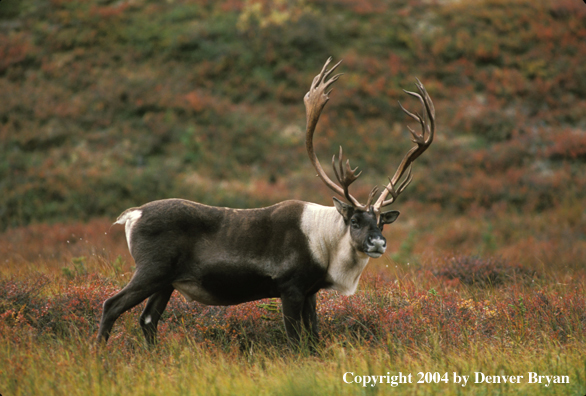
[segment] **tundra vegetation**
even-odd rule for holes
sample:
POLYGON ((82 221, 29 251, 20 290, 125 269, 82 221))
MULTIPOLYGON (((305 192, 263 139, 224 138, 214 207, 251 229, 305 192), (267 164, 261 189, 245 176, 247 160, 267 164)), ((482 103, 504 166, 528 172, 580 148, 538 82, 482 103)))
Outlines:
POLYGON ((568 0, 450 2, 392 1, 110 1, 0 1, 0 375, 0 394, 346 394, 387 392, 384 384, 366 388, 343 382, 343 374, 370 375, 428 372, 498 377, 525 375, 520 384, 402 384, 392 390, 400 394, 584 394, 586 390, 586 228, 584 163, 586 159, 586 5, 568 0), (303 145, 304 113, 302 99, 311 80, 324 61, 324 53, 343 60, 345 74, 320 121, 315 147, 319 158, 328 159, 342 143, 364 174, 353 187, 356 195, 366 196, 410 147, 404 124, 409 122, 397 104, 417 76, 435 100, 438 134, 432 148, 414 164, 414 181, 394 205, 402 215, 385 233, 388 253, 369 263, 356 294, 348 297, 322 290, 317 303, 322 346, 316 355, 288 350, 278 300, 265 300, 226 308, 189 304, 175 293, 159 325, 159 345, 147 349, 137 323, 142 305, 120 317, 105 348, 93 348, 102 302, 126 284, 133 268, 121 227, 110 225, 122 210, 160 198, 181 197, 217 206, 258 207, 293 198, 330 205, 331 193, 312 176, 303 145), (544 376, 569 376, 570 384, 529 384, 529 371, 544 376))

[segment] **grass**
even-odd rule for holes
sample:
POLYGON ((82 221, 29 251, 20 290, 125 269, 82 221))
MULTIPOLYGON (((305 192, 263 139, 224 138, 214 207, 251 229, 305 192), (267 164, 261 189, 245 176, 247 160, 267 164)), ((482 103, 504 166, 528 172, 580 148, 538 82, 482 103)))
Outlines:
MULTIPOLYGON (((470 240, 484 241, 483 235, 445 236, 452 228, 474 229, 481 217, 435 219, 434 226, 400 235, 404 222, 385 232, 391 246, 389 255, 370 263, 355 296, 347 297, 326 290, 319 293, 318 312, 322 341, 318 354, 290 351, 282 326, 279 300, 268 300, 231 307, 210 307, 188 303, 174 294, 159 326, 159 345, 148 350, 138 324, 140 306, 125 314, 117 321, 108 345, 101 349, 94 345, 103 300, 122 288, 134 270, 120 227, 109 228, 109 221, 95 220, 87 224, 38 225, 7 231, 0 239, 0 251, 5 259, 0 271, 0 391, 3 395, 60 394, 74 395, 247 394, 263 395, 330 394, 472 394, 583 395, 586 390, 586 315, 585 271, 581 266, 581 248, 566 250, 554 223, 542 230, 543 245, 534 237, 532 254, 519 261, 520 253, 510 254, 510 248, 525 238, 520 231, 532 222, 534 235, 539 235, 539 216, 527 217, 510 215, 491 217, 495 256, 486 255, 470 240), (411 383, 363 385, 365 376, 391 377, 411 374, 411 383), (489 376, 524 376, 519 383, 475 383, 476 372, 489 376), (461 241, 456 255, 444 250, 445 238, 431 238, 430 234, 461 241), (535 253, 547 247, 558 249, 558 261, 535 253), (519 224, 507 230, 510 246, 503 243, 503 224, 519 224), (402 262, 391 258, 407 241, 412 246, 402 251, 402 262), (530 371, 542 376, 542 384, 529 382, 530 371), (454 382, 454 378, 469 376, 466 386, 454 382), (436 251, 435 257, 424 251, 436 251)), ((422 214, 410 218, 421 226, 429 216, 422 214)))
POLYGON ((401 353, 388 353, 394 348, 367 348, 363 346, 343 346, 333 341, 318 357, 300 356, 266 346, 247 352, 224 352, 203 347, 192 340, 164 341, 154 350, 149 351, 138 345, 131 351, 110 347, 104 350, 97 350, 85 339, 77 337, 43 342, 26 337, 16 344, 3 338, 0 348, 1 378, 4 394, 18 395, 37 394, 74 395, 147 394, 189 394, 198 395, 221 394, 293 395, 302 394, 374 394, 392 392, 400 394, 538 394, 556 395, 582 394, 586 386, 584 350, 583 345, 560 345, 554 342, 536 349, 471 346, 465 349, 436 355, 424 348, 405 348, 401 353), (349 382, 357 376, 378 375, 396 375, 400 372, 411 376, 412 382, 394 386, 384 383, 373 387, 344 382, 344 373, 350 373, 345 378, 349 382), (521 384, 497 384, 473 383, 476 371, 489 375, 524 375, 521 384), (549 384, 528 383, 529 371, 539 375, 568 376, 570 384, 549 384), (448 373, 449 383, 425 383, 425 378, 417 373, 448 373), (454 374, 470 376, 466 387, 453 383, 454 374))

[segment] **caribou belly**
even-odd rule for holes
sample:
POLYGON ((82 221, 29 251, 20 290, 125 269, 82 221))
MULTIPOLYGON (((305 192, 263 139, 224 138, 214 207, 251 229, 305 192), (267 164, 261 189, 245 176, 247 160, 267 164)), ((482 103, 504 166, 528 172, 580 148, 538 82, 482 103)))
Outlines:
POLYGON ((196 301, 208 305, 224 305, 220 299, 218 299, 207 291, 197 283, 193 282, 185 281, 187 282, 177 282, 172 284, 173 287, 183 295, 188 302, 196 301))
POLYGON ((279 297, 280 294, 271 276, 265 274, 260 271, 255 271, 250 268, 225 265, 218 265, 215 270, 209 270, 196 276, 176 281, 172 285, 177 290, 189 301, 196 301, 208 305, 234 305, 264 298, 279 297))

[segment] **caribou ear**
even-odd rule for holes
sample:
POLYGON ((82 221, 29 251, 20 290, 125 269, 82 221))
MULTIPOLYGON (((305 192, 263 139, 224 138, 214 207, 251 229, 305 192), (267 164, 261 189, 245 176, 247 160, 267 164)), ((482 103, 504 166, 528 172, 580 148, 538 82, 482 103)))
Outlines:
POLYGON ((350 219, 353 214, 354 210, 353 206, 348 204, 341 201, 335 197, 333 197, 334 205, 339 213, 341 214, 346 222, 350 219))
POLYGON ((394 211, 390 211, 382 213, 381 212, 380 219, 380 223, 383 224, 389 224, 394 222, 398 217, 400 213, 401 212, 397 211, 392 210, 394 211))

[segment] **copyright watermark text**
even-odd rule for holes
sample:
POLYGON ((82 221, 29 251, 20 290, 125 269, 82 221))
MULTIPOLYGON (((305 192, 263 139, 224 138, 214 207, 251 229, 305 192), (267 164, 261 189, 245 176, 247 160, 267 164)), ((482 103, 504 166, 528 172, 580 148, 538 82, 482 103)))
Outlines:
POLYGON ((429 372, 406 373, 400 372, 392 374, 388 372, 384 375, 363 375, 352 372, 344 372, 342 379, 347 384, 353 384, 365 387, 369 386, 373 387, 378 385, 396 387, 402 384, 415 384, 448 383, 458 384, 464 387, 470 384, 520 384, 524 383, 531 384, 541 384, 542 386, 549 387, 558 384, 570 384, 570 379, 568 375, 541 375, 532 371, 522 375, 495 375, 476 372, 470 375, 461 375, 456 372, 449 373, 429 372))

